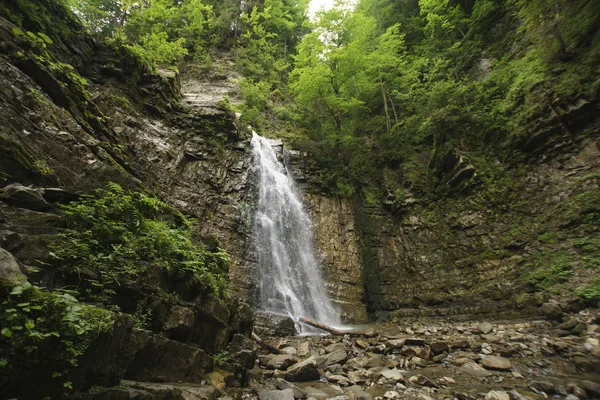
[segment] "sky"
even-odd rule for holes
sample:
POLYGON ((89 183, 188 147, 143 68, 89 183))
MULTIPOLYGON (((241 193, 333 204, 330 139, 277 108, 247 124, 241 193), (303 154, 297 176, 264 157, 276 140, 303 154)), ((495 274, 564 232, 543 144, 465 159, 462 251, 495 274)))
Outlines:
POLYGON ((313 16, 315 13, 321 9, 321 7, 325 7, 326 9, 331 8, 334 2, 334 0, 312 0, 309 4, 309 15, 313 16))

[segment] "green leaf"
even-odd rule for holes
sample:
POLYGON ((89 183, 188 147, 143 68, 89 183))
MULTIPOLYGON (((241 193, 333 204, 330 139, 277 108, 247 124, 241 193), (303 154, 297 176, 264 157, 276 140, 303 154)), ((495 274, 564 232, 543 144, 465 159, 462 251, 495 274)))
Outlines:
POLYGON ((25 34, 22 30, 16 27, 13 27, 12 29, 12 33, 18 36, 24 36, 25 34))
POLYGON ((13 335, 10 329, 6 328, 3 328, 0 332, 3 336, 10 338, 13 335))
POLYGON ((7 366, 8 364, 8 360, 4 359, 0 359, 0 368, 3 368, 7 366))
POLYGON ((18 295, 22 294, 24 289, 23 286, 18 286, 14 287, 10 294, 11 295, 18 295))
POLYGON ((35 325, 34 321, 30 320, 26 320, 28 321, 25 324, 25 328, 29 330, 33 329, 35 326, 35 325))
POLYGON ((53 44, 53 42, 50 37, 49 37, 45 34, 42 32, 38 32, 38 36, 48 44, 53 44))

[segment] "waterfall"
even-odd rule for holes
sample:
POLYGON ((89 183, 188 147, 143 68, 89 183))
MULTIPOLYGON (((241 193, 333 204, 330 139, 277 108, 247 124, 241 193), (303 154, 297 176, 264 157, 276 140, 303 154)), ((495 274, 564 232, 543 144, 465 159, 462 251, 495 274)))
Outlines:
POLYGON ((310 332, 309 328, 297 322, 298 317, 307 317, 332 326, 339 325, 339 316, 328 297, 315 254, 311 222, 304 208, 295 183, 283 164, 279 162, 270 140, 253 133, 252 144, 255 166, 259 181, 258 207, 254 224, 255 243, 257 248, 260 274, 259 282, 259 306, 262 311, 287 315, 293 318, 302 333, 310 332))

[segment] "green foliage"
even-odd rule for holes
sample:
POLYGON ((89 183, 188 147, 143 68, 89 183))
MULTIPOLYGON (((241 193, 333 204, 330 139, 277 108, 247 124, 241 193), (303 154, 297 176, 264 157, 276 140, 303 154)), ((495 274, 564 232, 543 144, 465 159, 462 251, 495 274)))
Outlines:
POLYGON ((182 61, 184 56, 188 54, 188 50, 184 46, 185 38, 180 38, 174 41, 169 41, 167 32, 157 32, 143 35, 138 39, 139 43, 126 46, 143 61, 149 65, 156 66, 175 65, 182 61))
POLYGON ((580 288, 576 291, 577 295, 578 295, 592 304, 596 305, 600 304, 600 277, 595 277, 590 284, 584 286, 584 287, 580 288))
POLYGON ((215 367, 218 368, 226 367, 228 365, 229 357, 229 353, 225 350, 222 351, 213 355, 213 359, 215 367))
POLYGON ((110 297, 111 293, 106 291, 123 281, 142 279, 150 270, 150 265, 158 267, 174 277, 178 277, 192 285, 199 285, 203 290, 223 296, 226 288, 226 275, 230 257, 220 248, 212 249, 205 245, 193 241, 191 229, 193 221, 170 208, 158 199, 136 192, 125 191, 118 184, 110 183, 107 189, 96 189, 93 195, 84 196, 81 200, 63 206, 63 214, 67 219, 71 232, 64 235, 64 240, 52 250, 65 272, 77 272, 81 277, 96 276, 95 280, 82 279, 81 284, 90 296, 110 297))
POLYGON ((525 278, 527 282, 535 286, 540 289, 547 290, 557 284, 565 282, 573 275, 575 258, 568 250, 544 250, 534 256, 533 262, 531 266, 533 268, 531 273, 525 278))
POLYGON ((13 288, 0 305, 0 374, 7 380, 3 382, 6 396, 19 389, 19 379, 34 376, 38 382, 51 381, 56 391, 55 395, 72 388, 70 380, 80 357, 99 335, 110 331, 114 324, 112 314, 104 309, 81 304, 76 299, 73 292, 65 291, 45 291, 28 283, 13 288), (41 376, 41 371, 48 371, 49 376, 41 376))

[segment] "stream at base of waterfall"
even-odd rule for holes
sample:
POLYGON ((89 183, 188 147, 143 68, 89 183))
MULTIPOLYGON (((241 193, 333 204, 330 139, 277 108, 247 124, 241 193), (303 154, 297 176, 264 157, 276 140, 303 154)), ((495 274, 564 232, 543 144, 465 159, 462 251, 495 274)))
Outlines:
POLYGON ((296 328, 300 334, 316 333, 317 330, 299 322, 298 317, 305 317, 330 326, 338 326, 340 322, 339 314, 328 297, 318 262, 316 258, 310 219, 303 205, 300 195, 292 177, 288 172, 285 165, 279 161, 273 148, 274 142, 253 132, 252 145, 254 160, 254 167, 258 176, 258 204, 254 224, 254 235, 258 256, 260 276, 259 281, 259 300, 258 305, 261 311, 290 316, 296 322, 296 328))

